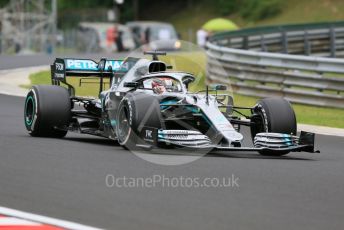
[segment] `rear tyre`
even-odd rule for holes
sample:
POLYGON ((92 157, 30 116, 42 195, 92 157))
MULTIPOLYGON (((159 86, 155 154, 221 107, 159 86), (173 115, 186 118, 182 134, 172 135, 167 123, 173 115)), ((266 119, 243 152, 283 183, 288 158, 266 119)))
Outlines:
POLYGON ((24 115, 24 121, 26 128, 31 136, 40 137, 50 137, 61 138, 68 134, 66 130, 69 124, 71 116, 71 102, 70 97, 68 92, 65 88, 58 86, 42 85, 38 85, 32 87, 32 88, 27 95, 25 102, 24 115))
POLYGON ((125 96, 122 100, 119 105, 117 114, 116 119, 116 132, 119 144, 124 147, 130 150, 136 149, 136 145, 144 142, 140 137, 140 133, 143 127, 148 127, 160 129, 162 126, 162 121, 160 109, 160 105, 158 99, 153 96, 142 93, 130 93, 125 96))
MULTIPOLYGON (((253 140, 257 133, 265 132, 282 133, 296 135, 297 131, 297 126, 296 117, 293 109, 290 103, 286 100, 282 98, 266 98, 259 101, 258 102, 254 109, 254 113, 251 119, 251 121, 255 124, 251 126, 251 135, 253 140)), ((286 151, 282 152, 278 151, 261 151, 259 152, 261 155, 276 156, 286 155, 291 151, 286 151)))

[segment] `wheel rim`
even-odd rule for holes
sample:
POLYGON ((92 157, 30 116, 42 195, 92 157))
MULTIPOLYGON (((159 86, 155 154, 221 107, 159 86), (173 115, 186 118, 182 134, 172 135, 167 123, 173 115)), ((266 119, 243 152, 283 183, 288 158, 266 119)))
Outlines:
POLYGON ((264 114, 260 112, 259 113, 259 117, 258 122, 259 126, 258 130, 259 134, 261 132, 268 132, 268 130, 266 128, 267 125, 264 118, 264 114))
POLYGON ((125 144, 127 141, 130 135, 131 130, 128 118, 128 112, 126 108, 124 107, 122 107, 119 112, 118 129, 118 139, 121 144, 125 144))
POLYGON ((27 126, 31 126, 33 122, 35 113, 35 104, 34 100, 32 96, 29 96, 26 101, 25 108, 25 123, 27 126))

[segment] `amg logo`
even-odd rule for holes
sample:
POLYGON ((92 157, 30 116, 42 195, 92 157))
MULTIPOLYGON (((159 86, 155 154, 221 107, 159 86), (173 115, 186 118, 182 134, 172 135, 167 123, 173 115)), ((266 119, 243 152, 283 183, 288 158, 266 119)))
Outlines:
POLYGON ((152 132, 154 131, 150 130, 146 130, 146 135, 144 136, 148 139, 153 139, 152 132))
POLYGON ((55 63, 55 66, 56 70, 61 71, 64 69, 64 64, 60 63, 55 63))

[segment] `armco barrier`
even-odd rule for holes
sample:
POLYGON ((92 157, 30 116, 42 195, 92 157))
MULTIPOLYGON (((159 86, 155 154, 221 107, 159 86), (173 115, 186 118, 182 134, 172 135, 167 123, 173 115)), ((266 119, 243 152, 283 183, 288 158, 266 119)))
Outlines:
MULTIPOLYGON (((207 44, 208 68, 208 80, 213 82, 230 83, 234 91, 246 95, 265 97, 270 96, 281 96, 293 102, 314 105, 344 108, 344 59, 313 56, 289 55, 290 51, 282 53, 264 52, 254 47, 262 47, 262 44, 252 42, 257 35, 253 35, 262 31, 252 29, 248 31, 239 31, 215 35, 207 44), (240 40, 245 40, 248 36, 250 41, 245 50, 242 46, 241 49, 227 47, 229 39, 233 45, 234 38, 239 40, 238 36, 245 36, 240 40)), ((310 34, 316 30, 319 36, 321 31, 328 34, 328 30, 332 30, 341 31, 344 39, 344 23, 337 23, 335 28, 331 23, 331 28, 320 28, 320 26, 329 26, 330 24, 311 24, 307 30, 310 34)), ((334 56, 330 53, 337 55, 342 52, 339 48, 339 41, 336 36, 335 39, 330 34, 327 38, 317 36, 323 43, 327 39, 331 39, 327 43, 333 42, 336 47, 327 52, 327 56, 334 56)), ((301 31, 290 31, 294 27, 288 26, 288 36, 292 34, 297 35, 301 31)), ((268 27, 270 34, 276 34, 272 27, 268 27)), ((324 48, 320 56, 325 56, 324 48)), ((281 32, 281 26, 277 29, 281 32)), ((292 40, 289 36, 287 41, 292 40)), ((288 42, 285 46, 290 47, 288 42)), ((299 28, 305 29, 305 24, 304 26, 299 28)), ((342 50, 344 51, 344 41, 342 50)), ((316 52, 313 48, 312 52, 316 52)))

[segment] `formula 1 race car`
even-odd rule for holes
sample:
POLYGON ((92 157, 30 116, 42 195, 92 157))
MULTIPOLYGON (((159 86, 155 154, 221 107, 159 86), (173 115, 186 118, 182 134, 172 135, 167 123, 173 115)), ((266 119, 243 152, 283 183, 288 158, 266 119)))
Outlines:
POLYGON ((191 73, 169 70, 173 67, 158 59, 159 55, 167 55, 164 52, 146 52, 146 55, 152 55, 152 59, 130 57, 124 60, 113 60, 101 59, 98 63, 87 59, 57 58, 51 68, 51 75, 52 85, 37 85, 32 87, 26 98, 24 115, 25 125, 31 136, 62 138, 70 131, 99 136, 116 140, 119 144, 128 149, 152 149, 161 148, 174 149, 178 148, 238 151, 257 151, 261 154, 278 156, 293 152, 314 152, 314 133, 303 132, 297 137, 297 126, 295 114, 289 102, 281 98, 268 98, 259 100, 254 107, 244 107, 234 106, 231 95, 217 93, 226 89, 224 85, 206 86, 205 90, 195 93, 188 92, 189 85, 196 79, 191 73), (74 87, 66 82, 67 76, 88 78, 92 76, 99 78, 99 98, 87 98, 76 96, 74 87), (242 147, 244 137, 240 130, 240 126, 249 126, 254 147, 242 147), (103 90, 104 78, 110 78, 110 89, 103 90), (249 111, 249 115, 244 115, 243 110, 249 111))

